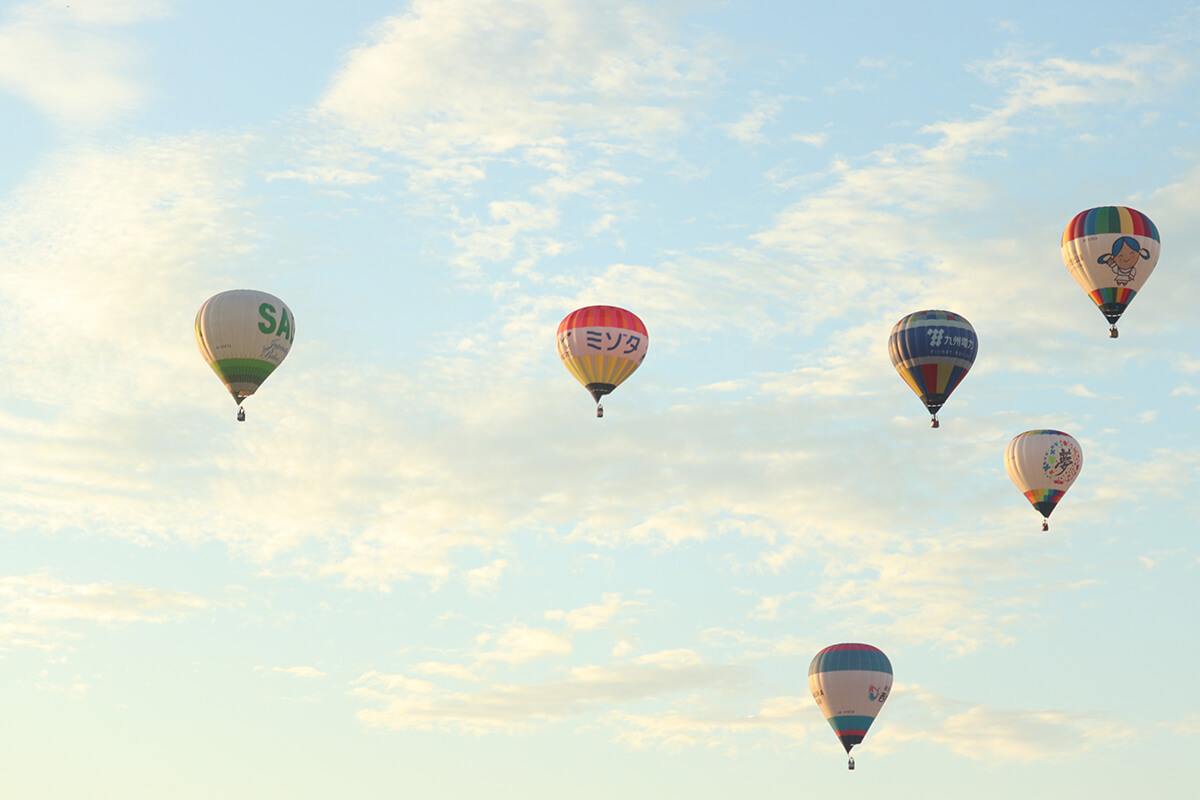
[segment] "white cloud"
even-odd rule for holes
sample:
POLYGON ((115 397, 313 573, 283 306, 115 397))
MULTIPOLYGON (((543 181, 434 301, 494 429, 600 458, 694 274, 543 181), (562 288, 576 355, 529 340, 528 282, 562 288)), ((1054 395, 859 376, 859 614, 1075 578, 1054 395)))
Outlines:
MULTIPOLYGON (((22 316, 3 332, 21 379, 11 384, 23 400, 53 404, 39 388, 51 382, 65 395, 86 396, 87 410, 3 415, 5 524, 44 532, 85 516, 100 530, 128 537, 219 538, 238 553, 305 576, 330 576, 381 590, 416 575, 438 586, 456 571, 455 553, 474 549, 487 565, 462 573, 472 591, 488 591, 510 567, 507 546, 515 531, 553 531, 606 546, 636 542, 664 547, 730 535, 766 541, 756 568, 779 571, 817 553, 827 564, 828 609, 871 612, 874 624, 957 649, 1011 641, 1010 611, 965 577, 947 581, 939 570, 974 575, 989 558, 1008 566, 1015 558, 993 530, 976 544, 909 527, 884 537, 885 515, 844 485, 846 475, 877 488, 880 503, 911 511, 886 478, 905 463, 872 457, 872 446, 837 430, 797 429, 794 420, 829 420, 837 409, 879 411, 879 395, 906 391, 880 358, 879 344, 909 298, 922 297, 936 274, 950 304, 1005 306, 1008 266, 1029 261, 1014 237, 981 248, 919 221, 939 209, 977 206, 983 188, 963 166, 1018 130, 1011 121, 1055 95, 1045 88, 1074 74, 1066 65, 1006 62, 988 75, 1014 83, 1001 108, 968 121, 932 125, 933 147, 893 145, 862 159, 835 159, 807 199, 782 211, 753 248, 734 242, 652 263, 624 263, 561 280, 563 295, 533 298, 516 288, 449 353, 438 347, 403 370, 344 360, 313 343, 298 350, 252 409, 251 433, 238 439, 216 426, 191 435, 174 430, 179 415, 225 403, 213 377, 200 369, 188 329, 200 287, 215 282, 195 266, 253 249, 258 232, 223 150, 244 151, 246 142, 162 142, 111 156, 77 150, 19 191, 0 225, 6 290, 22 316), (715 339, 732 330, 754 341, 819 331, 824 323, 873 308, 821 350, 803 351, 771 373, 703 386, 746 395, 712 407, 689 398, 660 413, 661 383, 628 405, 627 426, 596 446, 600 455, 627 455, 592 487, 563 483, 588 435, 566 426, 580 392, 546 353, 545 332, 574 304, 608 296, 633 297, 655 320, 656 351, 676 356, 701 332, 715 339), (849 538, 870 543, 879 554, 856 562, 836 542, 849 538), (44 337, 44 319, 72 318, 75 337, 44 337), (928 612, 896 613, 912 597, 938 597, 928 612), (480 385, 507 387, 504 403, 480 402, 480 385), (294 387, 339 386, 338 397, 294 387), (273 464, 272 472, 245 472, 246 463, 273 464), (145 330, 173 330, 174 339, 145 337, 145 330), (822 298, 798 313, 795 297, 822 298), (696 429, 730 436, 698 442, 696 429), (45 363, 65 365, 43 379, 45 363), (378 443, 401 441, 402 453, 378 443)), ((466 273, 499 258, 532 261, 556 247, 566 199, 634 180, 599 161, 577 164, 580 143, 625 141, 619 119, 640 107, 614 87, 650 84, 650 97, 677 121, 716 72, 700 57, 673 75, 638 26, 658 24, 617 13, 583 49, 605 90, 592 87, 586 65, 559 63, 593 32, 583 12, 537 3, 493 3, 501 28, 484 33, 461 4, 417 3, 350 56, 322 108, 372 141, 455 174, 484 177, 483 157, 542 159, 528 198, 480 199, 483 217, 460 216, 459 263, 466 273), (481 134, 495 105, 513 100, 545 115, 498 120, 498 139, 481 134), (537 46, 553 57, 546 63, 508 56, 530 44, 524 24, 535 17, 549 26, 537 46), (390 95, 396 74, 401 88, 428 78, 420 59, 432 54, 439 84, 390 95), (493 98, 488 78, 465 95, 455 90, 496 68, 504 90, 493 98), (436 149, 444 131, 464 155, 436 149), (511 72, 535 80, 516 91, 511 72)), ((569 634, 610 624, 618 609, 608 596, 598 605, 561 612, 567 634, 517 628, 485 658, 508 665, 571 652, 569 634)), ((326 165, 266 176, 355 186, 381 172, 326 165)), ((1016 587, 1022 603, 1061 589, 1049 581, 1025 587, 1006 568, 982 585, 1016 587)), ((996 352, 994 364, 1026 360, 1018 342, 996 352)), ((967 447, 988 459, 994 442, 978 435, 967 447)), ((759 615, 777 614, 782 595, 763 597, 759 615)), ((907 447, 913 430, 898 425, 885 432, 907 447)), ((1193 478, 1167 477, 1180 492, 1193 478)), ((622 219, 607 213, 605 230, 622 219)))
POLYGON ((92 125, 102 123, 140 106, 145 90, 140 76, 141 54, 113 27, 162 18, 169 13, 169 3, 158 0, 86 0, 72 4, 26 3, 12 7, 0 27, 0 88, 24 98, 61 124, 92 125))
POLYGON ((621 659, 633 652, 636 646, 634 641, 628 637, 618 637, 617 641, 610 652, 610 656, 615 659, 621 659))
POLYGON ((589 235, 595 236, 612 230, 614 223, 618 220, 615 214, 603 214, 588 230, 589 235))
POLYGON ((1183 736, 1194 736, 1200 734, 1200 714, 1194 713, 1187 713, 1177 721, 1160 723, 1160 726, 1173 730, 1175 734, 1183 736))
POLYGON ((273 674, 283 674, 301 678, 310 679, 326 677, 327 673, 311 666, 277 667, 268 668, 263 666, 256 666, 255 671, 273 674))
POLYGON ((516 685, 495 683, 473 693, 439 691, 432 685, 397 675, 370 673, 357 680, 351 694, 374 706, 360 711, 357 718, 370 727, 453 730, 476 733, 511 732, 539 727, 595 711, 658 697, 666 697, 702 690, 725 690, 742 683, 745 674, 740 668, 697 664, 682 666, 671 663, 660 665, 634 665, 612 668, 585 666, 571 668, 563 679, 539 684, 516 685))
POLYGON ((1069 388, 1070 393, 1078 397, 1095 399, 1099 396, 1081 384, 1077 384, 1069 388))
POLYGON ((799 134, 792 135, 791 139, 798 142, 819 148, 824 146, 829 141, 829 135, 826 131, 821 133, 799 134))
POLYGON ((3 310, 14 323, 2 332, 16 379, 10 388, 19 398, 54 403, 40 387, 53 382, 60 396, 84 398, 87 405, 110 408, 136 397, 143 407, 165 402, 162 386, 182 383, 194 362, 187 346, 194 314, 212 283, 194 268, 201 262, 237 258, 234 249, 247 243, 236 234, 241 226, 233 204, 240 184, 234 175, 245 141, 196 139, 141 143, 108 152, 86 147, 69 150, 40 168, 0 206, 0 272, 6 287, 3 310), (142 369, 113 376, 112 362, 142 361, 142 369))
POLYGON ((72 24, 97 25, 125 25, 165 18, 172 12, 176 0, 84 0, 77 2, 56 4, 51 8, 49 3, 27 3, 18 8, 30 10, 38 9, 43 13, 72 24))
POLYGON ((466 571, 464 578, 469 591, 473 594, 478 594, 494 590, 498 584, 501 578, 510 565, 506 559, 496 559, 486 566, 466 571))
POLYGON ((726 130, 729 137, 743 144, 753 144, 766 142, 766 137, 762 130, 767 125, 773 122, 784 106, 780 98, 771 98, 762 100, 756 104, 754 108, 744 114, 737 120, 727 125, 726 130))
MULTIPOLYGON (((609 190, 639 182, 643 164, 679 159, 666 143, 684 132, 696 100, 718 83, 721 76, 702 46, 689 41, 669 12, 627 3, 603 8, 541 0, 419 0, 406 12, 377 24, 365 43, 351 51, 315 110, 336 150, 353 143, 380 157, 398 158, 395 168, 408 177, 413 201, 452 225, 450 265, 467 281, 478 282, 487 270, 502 266, 519 276, 542 279, 532 271, 543 261, 584 247, 585 240, 612 229, 636 211, 631 206, 615 209, 604 201, 609 190), (595 204, 586 212, 600 221, 573 231, 570 239, 557 233, 563 218, 562 202, 570 197, 595 204), (507 188, 503 197, 475 197, 495 170, 514 176, 526 189, 507 188)), ((315 166, 287 172, 305 176, 328 166, 317 160, 315 166)), ((497 281, 496 290, 511 290, 497 281)))
POLYGON ((61 695, 73 700, 82 700, 90 688, 90 685, 82 682, 75 682, 68 684, 53 683, 45 680, 39 680, 34 683, 34 687, 39 691, 44 693, 61 695))
POLYGON ((288 170, 267 173, 265 177, 267 181, 288 180, 296 180, 311 184, 350 186, 363 185, 377 182, 381 180, 381 176, 369 173, 345 169, 337 167, 328 166, 310 168, 304 171, 288 170))
POLYGON ((799 592, 792 592, 782 595, 766 596, 762 597, 756 607, 750 613, 750 617, 754 619, 765 620, 773 620, 778 619, 780 610, 784 602, 799 596, 799 592))
MULTIPOLYGON (((495 224, 486 224, 474 219, 460 220, 463 232, 453 236, 458 253, 452 261, 464 275, 479 275, 481 262, 511 261, 518 240, 532 233, 548 231, 558 226, 559 213, 554 207, 544 206, 540 207, 525 201, 490 202, 489 213, 495 224)), ((540 249, 553 251, 553 244, 548 248, 545 239, 540 249)))
POLYGON ((6 615, 37 621, 81 620, 96 623, 161 622, 207 607, 207 601, 190 594, 135 586, 96 583, 82 584, 68 584, 43 573, 27 576, 11 576, 0 578, 0 598, 6 615))
POLYGON ((422 662, 415 665, 414 669, 421 674, 437 676, 447 676, 458 680, 475 682, 481 680, 480 676, 470 668, 462 665, 442 662, 422 662))
POLYGON ((166 623, 194 613, 209 606, 207 600, 188 593, 139 586, 104 583, 70 584, 44 573, 0 577, 0 653, 16 648, 55 649, 61 641, 78 637, 73 623, 104 625, 132 623, 166 623))
POLYGON ((675 43, 663 21, 632 5, 591 9, 540 0, 419 0, 405 13, 377 25, 369 43, 352 51, 321 102, 320 113, 356 131, 372 146, 404 152, 421 159, 436 160, 456 150, 489 155, 551 142, 568 132, 633 141, 680 129, 684 110, 678 101, 715 77, 714 68, 702 58, 675 43))
POLYGON ((896 685, 879 719, 878 729, 871 732, 871 747, 884 752, 902 742, 933 742, 944 746, 956 754, 976 761, 1030 763, 1076 757, 1090 750, 1122 744, 1138 734, 1135 730, 1102 714, 1059 710, 999 710, 980 705, 953 701, 918 686, 896 685))
POLYGON ((675 649, 673 650, 661 651, 647 654, 634 659, 633 663, 641 665, 652 665, 667 669, 685 668, 700 665, 703 661, 699 654, 689 649, 675 649))
POLYGON ((603 722, 615 729, 614 740, 639 749, 653 747, 669 753, 677 753, 691 747, 725 747, 731 754, 737 750, 740 742, 756 743, 765 733, 790 745, 806 741, 820 713, 811 698, 785 696, 766 699, 754 713, 737 714, 721 709, 705 708, 694 702, 681 709, 655 713, 631 713, 615 711, 605 716, 603 722))
POLYGON ((544 613, 547 619, 562 620, 568 629, 575 632, 596 630, 604 628, 623 610, 638 607, 642 604, 635 601, 622 601, 619 593, 604 594, 602 603, 570 610, 571 611, 554 610, 544 613))
POLYGON ((550 657, 562 657, 570 654, 572 649, 569 639, 551 631, 514 625, 498 636, 481 633, 476 642, 481 646, 491 646, 491 649, 482 650, 478 657, 480 661, 496 661, 514 665, 538 659, 550 657))

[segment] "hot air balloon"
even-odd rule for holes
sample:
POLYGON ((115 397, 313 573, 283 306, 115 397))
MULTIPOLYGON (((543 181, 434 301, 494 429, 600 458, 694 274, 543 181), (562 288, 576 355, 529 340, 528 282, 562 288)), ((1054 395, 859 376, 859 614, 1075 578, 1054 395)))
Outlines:
POLYGON ((1017 487, 1044 518, 1042 531, 1048 530, 1048 518, 1077 477, 1082 467, 1082 450, 1078 442, 1070 435, 1056 430, 1031 430, 1018 435, 1008 444, 1005 454, 1005 466, 1009 476, 1017 487))
POLYGON ((252 395, 288 354, 294 340, 295 320, 291 310, 278 298, 264 292, 253 290, 233 290, 219 293, 203 303, 195 318, 195 336, 201 353, 238 404, 238 421, 244 421, 245 413, 241 405, 245 398, 252 395))
MULTIPOLYGON (((824 648, 812 660, 809 671, 809 686, 815 700, 848 754, 854 745, 861 743, 891 690, 893 674, 891 663, 884 653, 871 645, 856 643, 841 643, 824 648)), ((854 758, 849 756, 848 768, 854 770, 854 758)))
POLYGON ((1145 214, 1122 205, 1093 208, 1076 215, 1066 227, 1061 240, 1062 257, 1069 271, 1110 323, 1110 338, 1118 338, 1116 323, 1152 272, 1159 258, 1160 238, 1156 226, 1145 214))
POLYGON ((600 398, 614 390, 640 366, 647 352, 648 338, 646 327, 636 315, 618 307, 601 305, 581 308, 568 314, 560 323, 556 337, 558 354, 569 371, 592 395, 597 405, 596 409, 597 417, 604 416, 600 398))
POLYGON ((944 310, 925 310, 908 315, 895 324, 889 338, 889 355, 895 368, 920 399, 931 415, 931 427, 938 428, 937 412, 969 371, 976 357, 978 342, 975 330, 967 320, 960 315, 944 310))

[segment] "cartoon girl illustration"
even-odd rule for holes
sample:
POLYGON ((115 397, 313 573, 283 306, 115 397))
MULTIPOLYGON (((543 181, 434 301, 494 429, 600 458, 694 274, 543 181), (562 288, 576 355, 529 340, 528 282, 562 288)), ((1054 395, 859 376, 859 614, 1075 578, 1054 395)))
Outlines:
POLYGON ((1120 286, 1125 286, 1134 280, 1136 276, 1136 265, 1139 257, 1143 259, 1149 259, 1150 254, 1148 250, 1140 247, 1136 239, 1128 236, 1121 236, 1113 244, 1111 253, 1101 255, 1098 259, 1098 263, 1109 267, 1114 273, 1116 283, 1120 286))

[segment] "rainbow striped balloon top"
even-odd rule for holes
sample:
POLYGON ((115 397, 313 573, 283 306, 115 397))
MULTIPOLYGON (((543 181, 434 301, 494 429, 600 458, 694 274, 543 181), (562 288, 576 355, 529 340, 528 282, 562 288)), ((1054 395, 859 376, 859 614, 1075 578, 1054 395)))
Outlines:
POLYGON ((1160 241, 1158 229, 1146 215, 1132 208, 1121 206, 1106 206, 1089 209, 1076 215, 1065 228, 1061 244, 1086 236, 1101 234, 1112 234, 1140 236, 1160 241))

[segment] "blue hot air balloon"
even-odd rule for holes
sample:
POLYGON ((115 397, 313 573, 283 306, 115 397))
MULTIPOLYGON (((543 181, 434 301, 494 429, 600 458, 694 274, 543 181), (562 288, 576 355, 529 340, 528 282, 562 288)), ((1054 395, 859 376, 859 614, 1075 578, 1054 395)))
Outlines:
POLYGON ((889 354, 894 367, 917 395, 932 416, 931 427, 939 427, 937 412, 969 371, 977 354, 978 340, 974 329, 968 321, 960 315, 944 310, 925 310, 908 315, 895 324, 889 338, 889 354))

